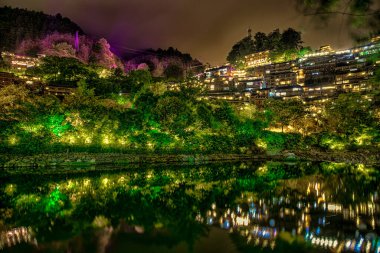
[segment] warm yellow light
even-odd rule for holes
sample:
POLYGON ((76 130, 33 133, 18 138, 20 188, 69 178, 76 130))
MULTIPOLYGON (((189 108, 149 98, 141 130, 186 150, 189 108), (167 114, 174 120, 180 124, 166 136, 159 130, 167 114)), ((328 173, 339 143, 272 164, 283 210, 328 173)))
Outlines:
POLYGON ((103 144, 107 145, 110 144, 110 141, 107 135, 103 140, 103 144))
POLYGON ((12 145, 16 145, 18 142, 19 141, 17 137, 15 136, 10 136, 8 142, 9 140, 9 144, 12 145))

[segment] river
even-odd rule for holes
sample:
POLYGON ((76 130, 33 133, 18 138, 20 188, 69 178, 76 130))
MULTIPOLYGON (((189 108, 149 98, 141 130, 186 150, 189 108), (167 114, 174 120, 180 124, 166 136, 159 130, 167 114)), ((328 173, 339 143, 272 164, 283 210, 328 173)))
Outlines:
POLYGON ((81 252, 85 253, 128 252, 230 252, 380 252, 380 225, 379 168, 354 165, 331 163, 244 162, 190 166, 176 165, 148 165, 49 168, 39 169, 7 169, 0 172, 0 252, 81 252))

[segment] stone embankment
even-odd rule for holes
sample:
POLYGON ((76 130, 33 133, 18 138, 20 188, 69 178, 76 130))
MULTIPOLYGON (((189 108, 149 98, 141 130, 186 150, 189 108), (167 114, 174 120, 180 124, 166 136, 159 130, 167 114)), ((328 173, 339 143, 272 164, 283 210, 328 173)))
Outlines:
POLYGON ((318 161, 346 163, 355 164, 362 163, 360 164, 376 165, 380 165, 380 150, 376 149, 371 150, 346 151, 328 151, 328 152, 316 150, 303 150, 293 151, 296 157, 301 160, 318 161))
POLYGON ((212 162, 237 161, 263 161, 267 160, 286 161, 317 161, 347 163, 380 164, 380 152, 369 151, 353 152, 325 152, 314 150, 309 150, 305 151, 285 151, 273 154, 207 154, 203 155, 197 154, 192 155, 188 154, 132 154, 110 153, 71 153, 41 154, 28 156, 22 155, 0 155, 0 167, 6 168, 17 167, 44 167, 67 166, 111 165, 142 164, 203 164, 212 162))
MULTIPOLYGON (((99 165, 116 164, 114 165, 135 164, 151 164, 170 163, 193 164, 202 164, 215 161, 233 161, 256 160, 263 160, 267 159, 267 155, 252 155, 230 154, 192 155, 185 155, 177 154, 179 155, 141 154, 130 154, 108 153, 60 153, 56 154, 42 154, 29 156, 15 155, 0 155, 0 167, 41 167, 64 166, 78 166, 99 165)), ((273 157, 276 158, 281 159, 280 155, 273 157)))

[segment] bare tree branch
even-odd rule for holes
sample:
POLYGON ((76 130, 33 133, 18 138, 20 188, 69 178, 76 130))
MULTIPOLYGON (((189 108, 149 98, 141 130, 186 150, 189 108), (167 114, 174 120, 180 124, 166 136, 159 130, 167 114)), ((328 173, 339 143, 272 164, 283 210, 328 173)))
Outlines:
POLYGON ((309 13, 305 13, 304 16, 309 16, 324 15, 337 14, 341 15, 356 16, 364 17, 365 16, 370 16, 377 15, 380 13, 377 11, 375 11, 368 13, 359 14, 347 12, 335 11, 328 11, 326 12, 319 12, 309 13))

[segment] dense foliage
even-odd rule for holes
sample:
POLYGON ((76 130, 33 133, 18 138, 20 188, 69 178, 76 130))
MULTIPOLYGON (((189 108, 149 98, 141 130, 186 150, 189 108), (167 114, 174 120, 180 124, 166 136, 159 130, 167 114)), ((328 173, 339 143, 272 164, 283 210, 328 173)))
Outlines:
POLYGON ((107 152, 111 151, 134 152, 189 153, 245 153, 276 152, 286 149, 301 149, 313 146, 317 148, 330 149, 354 149, 362 147, 375 147, 379 145, 379 94, 375 92, 365 96, 355 93, 343 94, 325 105, 315 108, 298 100, 282 100, 268 99, 263 108, 257 108, 253 105, 233 105, 226 102, 201 99, 204 88, 197 80, 189 80, 173 87, 171 83, 155 82, 148 70, 137 70, 125 75, 122 70, 112 70, 84 64, 75 58, 46 57, 39 66, 29 69, 27 73, 40 77, 45 84, 76 87, 75 93, 60 99, 54 96, 38 94, 21 85, 11 85, 0 88, 0 123, 1 147, 3 152, 25 152, 29 153, 75 151, 107 152))
POLYGON ((380 9, 377 1, 371 0, 348 0, 350 1, 342 0, 296 0, 299 8, 304 15, 311 16, 317 19, 316 21, 325 25, 329 25, 329 20, 338 16, 343 16, 342 22, 346 22, 346 24, 354 38, 358 40, 366 40, 372 35, 376 35, 380 33, 380 9))
POLYGON ((68 96, 62 101, 54 97, 34 95, 24 88, 11 85, 1 90, 3 105, 2 109, 1 130, 3 151, 10 150, 21 152, 51 152, 67 150, 88 151, 103 151, 116 150, 120 151, 165 152, 185 153, 190 152, 240 152, 240 148, 252 148, 261 131, 259 122, 252 120, 238 117, 231 106, 223 102, 211 103, 197 100, 194 96, 181 92, 174 92, 168 91, 160 95, 154 95, 149 84, 144 84, 130 97, 117 96, 106 98, 95 97, 93 91, 87 89, 88 85, 81 81, 75 94, 68 96))
POLYGON ((77 30, 81 34, 83 34, 83 30, 69 19, 58 14, 54 16, 48 15, 41 12, 30 11, 24 9, 5 7, 1 7, 0 10, 0 50, 5 50, 14 51, 24 40, 28 39, 30 40, 39 39, 54 32, 75 34, 77 30))
POLYGON ((132 56, 126 56, 126 70, 129 71, 140 69, 148 70, 152 75, 154 77, 162 78, 163 77, 168 80, 175 81, 180 81, 187 77, 200 73, 204 70, 203 64, 198 60, 193 58, 190 54, 181 52, 177 49, 172 48, 174 47, 170 47, 167 49, 162 49, 160 48, 156 50, 152 49, 143 50, 139 53, 132 56))
POLYGON ((0 89, 2 107, 1 130, 3 150, 11 150, 27 152, 42 152, 62 150, 105 151, 109 150, 155 152, 240 152, 241 148, 255 147, 255 140, 260 134, 263 125, 251 118, 239 117, 232 107, 225 102, 210 102, 198 99, 200 88, 197 82, 190 82, 181 86, 178 91, 167 90, 165 84, 154 83, 148 71, 140 70, 134 71, 125 76, 120 71, 109 72, 103 77, 103 71, 84 64, 73 58, 46 57, 41 65, 27 72, 40 77, 44 82, 54 85, 73 85, 77 87, 75 94, 69 95, 62 100, 52 96, 34 94, 25 87, 12 85, 0 89))

